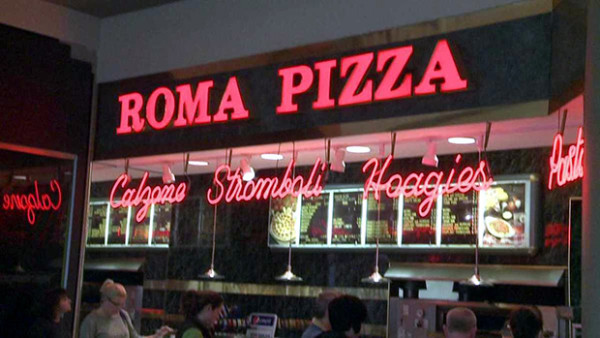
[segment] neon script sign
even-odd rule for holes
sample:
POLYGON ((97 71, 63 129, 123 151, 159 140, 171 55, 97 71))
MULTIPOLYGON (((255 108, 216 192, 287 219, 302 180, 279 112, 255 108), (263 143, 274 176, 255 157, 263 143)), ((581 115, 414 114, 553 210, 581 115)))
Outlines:
MULTIPOLYGON (((312 103, 312 109, 318 110, 421 96, 459 91, 468 89, 468 81, 460 73, 454 56, 447 40, 438 40, 420 80, 414 80, 409 64, 413 56, 414 46, 410 45, 330 59, 308 64, 302 64, 281 68, 277 72, 278 79, 281 94, 279 103, 275 108, 275 114, 291 114, 298 113, 298 105, 295 101, 303 95, 317 96, 312 103)), ((120 135, 139 133, 147 129, 162 130, 168 127, 178 128, 222 123, 250 119, 250 112, 244 103, 243 94, 239 87, 242 80, 235 76, 230 76, 226 84, 215 84, 214 80, 204 80, 197 83, 188 83, 179 85, 173 89, 163 86, 156 88, 146 97, 139 92, 131 92, 120 95, 118 99, 120 106, 120 118, 116 133, 120 135), (217 111, 209 111, 212 106, 208 101, 215 96, 221 96, 217 111), (225 87, 221 94, 212 93, 214 88, 225 87)))
POLYGON ((141 206, 137 212, 135 218, 138 223, 143 221, 146 217, 152 204, 178 203, 182 202, 187 196, 188 191, 186 182, 182 182, 177 185, 173 184, 168 184, 153 186, 147 185, 149 173, 145 172, 137 188, 125 188, 130 182, 130 177, 125 173, 119 176, 113 185, 110 194, 110 204, 112 208, 130 207, 136 207, 141 206), (118 191, 125 189, 119 202, 116 197, 118 191))
POLYGON ((215 205, 223 201, 223 199, 227 202, 237 201, 266 200, 270 198, 276 199, 285 197, 289 195, 296 197, 300 195, 306 198, 321 195, 323 188, 323 176, 328 166, 318 158, 317 158, 307 179, 300 175, 292 177, 292 171, 295 165, 295 160, 290 161, 282 178, 259 178, 255 181, 243 181, 240 167, 233 172, 230 166, 225 164, 218 167, 215 172, 213 181, 214 187, 209 188, 207 192, 207 197, 208 201, 211 205, 215 205))
POLYGON ((34 183, 34 193, 22 194, 15 193, 11 194, 4 194, 2 201, 2 209, 7 211, 10 210, 15 210, 26 211, 27 215, 27 219, 30 225, 35 225, 36 211, 40 211, 59 210, 62 204, 62 192, 58 181, 53 179, 50 183, 50 191, 53 195, 52 197, 50 193, 40 193, 37 179, 34 183))
POLYGON ((548 182, 548 189, 552 190, 556 186, 563 186, 568 183, 579 179, 583 177, 584 173, 583 166, 584 146, 583 130, 581 126, 578 130, 577 139, 576 143, 569 146, 567 153, 563 155, 563 136, 561 133, 557 133, 554 138, 552 153, 549 159, 550 172, 548 182))
MULTIPOLYGON (((447 175, 444 171, 431 172, 427 174, 414 172, 402 177, 398 172, 385 179, 386 173, 393 159, 393 155, 389 155, 382 164, 378 158, 372 158, 363 165, 362 171, 369 174, 364 186, 363 198, 367 199, 372 190, 375 200, 380 200, 382 190, 390 198, 396 198, 402 195, 406 197, 425 197, 419 205, 418 214, 423 217, 430 213, 435 201, 440 195, 458 192, 465 193, 471 191, 480 191, 488 189, 494 181, 488 174, 488 169, 485 161, 480 161, 476 167, 464 167, 459 172, 453 167, 447 175)), ((455 159, 456 164, 460 163, 462 156, 458 154, 455 159)))

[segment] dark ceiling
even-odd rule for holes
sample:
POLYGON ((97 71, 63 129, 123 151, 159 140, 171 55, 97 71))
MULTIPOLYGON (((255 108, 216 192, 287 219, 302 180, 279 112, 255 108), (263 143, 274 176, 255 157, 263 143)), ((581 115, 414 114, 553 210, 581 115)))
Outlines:
POLYGON ((120 14, 157 6, 170 3, 176 2, 181 0, 45 0, 48 2, 89 14, 96 17, 103 18, 120 14))

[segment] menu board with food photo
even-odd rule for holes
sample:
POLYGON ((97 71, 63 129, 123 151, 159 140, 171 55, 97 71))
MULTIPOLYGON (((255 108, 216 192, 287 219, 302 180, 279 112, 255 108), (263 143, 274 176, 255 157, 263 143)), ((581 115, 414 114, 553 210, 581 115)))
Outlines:
POLYGON ((275 244, 287 245, 296 239, 295 222, 296 224, 296 210, 298 201, 296 197, 290 195, 282 199, 273 199, 271 202, 271 215, 270 219, 269 232, 271 239, 275 241, 275 244))
POLYGON ((472 192, 462 193, 458 192, 442 196, 442 217, 441 215, 442 224, 441 245, 450 245, 454 244, 461 245, 474 245, 475 241, 476 228, 477 224, 477 193, 472 192))
POLYGON ((152 236, 152 244, 168 244, 170 236, 172 218, 173 214, 172 209, 173 211, 172 205, 167 203, 163 205, 157 204, 154 209, 153 227, 152 236))
POLYGON ((108 244, 125 244, 126 232, 127 227, 128 211, 129 208, 125 207, 119 208, 111 208, 110 213, 108 232, 108 244))
POLYGON ((363 197, 363 193, 360 191, 356 192, 334 192, 333 199, 332 237, 331 242, 333 244, 361 244, 361 221, 363 197))
POLYGON ((393 199, 389 198, 384 194, 381 195, 380 201, 377 201, 372 194, 370 194, 367 203, 366 238, 366 244, 375 244, 378 238, 380 244, 397 244, 397 235, 398 203, 397 199, 393 199))
POLYGON ((323 245, 327 244, 327 234, 329 194, 325 193, 315 197, 307 198, 303 198, 300 213, 300 244, 316 244, 323 245))
POLYGON ((432 208, 430 214, 425 217, 419 216, 418 208, 425 197, 404 197, 403 203, 402 220, 402 245, 419 244, 427 244, 436 245, 436 207, 432 208))
POLYGON ((107 221, 108 203, 105 202, 101 203, 93 203, 89 205, 88 218, 88 237, 87 244, 104 244, 105 238, 106 229, 107 221))
MULTIPOLYGON (((134 211, 132 208, 132 213, 130 222, 130 235, 129 244, 148 244, 148 240, 150 233, 150 223, 151 217, 146 217, 142 222, 138 223, 135 219, 134 211)), ((154 206, 150 209, 150 213, 154 213, 154 206)))
POLYGON ((526 225, 527 217, 525 208, 526 204, 526 187, 525 183, 505 183, 492 186, 491 188, 482 193, 481 204, 483 208, 484 231, 482 243, 482 247, 509 247, 514 248, 525 247, 528 245, 526 235, 526 225))

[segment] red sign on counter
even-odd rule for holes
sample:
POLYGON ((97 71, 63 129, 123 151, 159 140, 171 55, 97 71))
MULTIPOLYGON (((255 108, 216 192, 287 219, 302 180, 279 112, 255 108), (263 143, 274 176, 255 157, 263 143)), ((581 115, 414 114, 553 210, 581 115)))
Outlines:
POLYGON ((563 136, 561 133, 557 133, 554 138, 552 153, 549 159, 549 163, 550 171, 548 183, 548 189, 551 190, 556 186, 564 186, 567 182, 572 182, 583 177, 584 173, 583 166, 584 146, 583 130, 581 126, 578 130, 578 134, 576 144, 569 146, 568 152, 563 155, 563 136))
POLYGON ((50 183, 50 192, 52 192, 54 196, 48 193, 40 193, 37 179, 34 183, 35 192, 26 194, 13 193, 4 195, 2 201, 2 209, 7 211, 10 210, 17 210, 26 211, 27 215, 27 219, 30 225, 35 225, 36 211, 40 211, 59 210, 62 204, 62 192, 58 181, 53 179, 50 183))
POLYGON ((113 185, 110 195, 110 204, 112 208, 130 207, 136 207, 141 206, 136 214, 136 222, 141 222, 146 218, 152 204, 178 203, 182 202, 187 196, 188 191, 186 182, 180 182, 177 186, 174 184, 168 184, 153 186, 146 185, 149 176, 149 172, 145 172, 137 188, 125 188, 130 182, 130 177, 125 173, 119 176, 113 185), (119 201, 116 196, 119 189, 125 189, 119 201))

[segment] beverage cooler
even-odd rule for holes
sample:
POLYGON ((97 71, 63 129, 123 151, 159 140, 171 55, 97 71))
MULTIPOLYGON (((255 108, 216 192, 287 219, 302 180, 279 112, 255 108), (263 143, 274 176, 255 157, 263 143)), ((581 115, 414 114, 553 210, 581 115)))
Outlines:
POLYGON ((398 263, 392 262, 384 277, 390 278, 388 320, 388 337, 392 338, 443 337, 443 329, 446 313, 454 307, 467 307, 475 312, 478 322, 478 337, 511 337, 506 324, 511 311, 521 306, 536 306, 542 311, 544 326, 544 337, 569 337, 569 328, 570 312, 567 307, 566 272, 567 268, 563 266, 486 265, 480 265, 480 275, 484 284, 477 286, 467 282, 474 273, 474 265, 457 264, 398 263))

